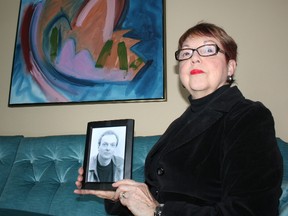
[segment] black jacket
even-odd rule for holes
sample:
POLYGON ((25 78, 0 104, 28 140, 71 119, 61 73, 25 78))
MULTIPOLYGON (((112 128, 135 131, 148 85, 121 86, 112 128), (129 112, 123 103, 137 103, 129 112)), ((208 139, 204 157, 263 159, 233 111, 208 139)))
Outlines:
POLYGON ((183 216, 187 215, 208 216, 218 215, 229 216, 274 216, 278 215, 278 208, 281 191, 281 183, 283 172, 282 158, 277 145, 274 128, 274 121, 270 111, 259 102, 253 102, 244 98, 236 86, 227 89, 207 104, 205 108, 195 115, 189 106, 182 116, 174 121, 153 148, 146 159, 145 170, 146 183, 148 184, 153 195, 159 202, 165 204, 163 215, 168 216, 172 215, 183 216))

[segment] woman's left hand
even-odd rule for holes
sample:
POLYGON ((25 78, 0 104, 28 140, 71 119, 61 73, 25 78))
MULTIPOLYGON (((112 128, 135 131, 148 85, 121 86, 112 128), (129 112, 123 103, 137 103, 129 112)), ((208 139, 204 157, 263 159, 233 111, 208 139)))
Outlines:
POLYGON ((156 207, 159 203, 154 199, 149 190, 146 184, 137 182, 129 179, 126 179, 113 183, 113 187, 117 187, 116 193, 114 197, 115 199, 119 199, 122 204, 123 205, 127 207, 135 216, 153 216, 156 207))
POLYGON ((117 188, 116 191, 87 190, 83 189, 82 188, 83 173, 84 171, 82 166, 78 171, 78 177, 76 183, 77 189, 73 193, 84 195, 90 194, 104 199, 108 199, 114 201, 120 200, 121 204, 125 206, 136 216, 153 216, 156 207, 159 203, 154 199, 149 190, 146 184, 137 182, 129 179, 126 179, 113 183, 113 187, 117 188))

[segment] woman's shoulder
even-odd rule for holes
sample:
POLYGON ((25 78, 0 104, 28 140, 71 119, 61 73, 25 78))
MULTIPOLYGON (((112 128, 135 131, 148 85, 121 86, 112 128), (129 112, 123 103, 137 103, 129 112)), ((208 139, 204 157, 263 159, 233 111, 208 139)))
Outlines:
POLYGON ((236 103, 230 111, 230 118, 234 118, 238 117, 251 116, 249 117, 253 118, 253 116, 271 116, 272 118, 272 114, 271 112, 262 102, 258 101, 253 101, 249 99, 243 99, 236 103))
POLYGON ((235 105, 230 111, 226 117, 225 124, 225 130, 224 134, 228 134, 229 135, 225 138, 229 141, 226 143, 232 143, 237 140, 240 145, 245 148, 245 146, 253 146, 256 148, 260 146, 264 147, 265 146, 276 146, 275 130, 274 126, 275 126, 274 120, 271 112, 263 103, 256 101, 249 100, 245 99, 235 105))
POLYGON ((258 101, 254 101, 247 99, 243 99, 233 106, 233 107, 226 116, 225 125, 226 130, 232 132, 233 130, 237 134, 248 133, 248 131, 255 133, 261 133, 265 131, 269 133, 274 131, 274 125, 275 125, 273 116, 270 110, 262 103, 258 101))

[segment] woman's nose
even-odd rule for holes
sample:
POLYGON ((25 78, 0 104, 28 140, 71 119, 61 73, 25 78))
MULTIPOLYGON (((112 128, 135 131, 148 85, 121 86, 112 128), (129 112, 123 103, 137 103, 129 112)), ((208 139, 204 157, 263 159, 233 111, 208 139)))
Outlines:
POLYGON ((191 56, 190 61, 193 63, 199 63, 200 61, 200 56, 196 50, 193 52, 192 58, 191 56))

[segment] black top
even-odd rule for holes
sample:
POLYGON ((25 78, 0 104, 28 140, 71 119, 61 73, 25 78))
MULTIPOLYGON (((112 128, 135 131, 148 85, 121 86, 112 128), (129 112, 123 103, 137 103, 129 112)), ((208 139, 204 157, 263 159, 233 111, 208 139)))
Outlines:
POLYGON ((205 108, 209 103, 213 102, 213 98, 216 98, 222 94, 222 93, 230 88, 230 85, 224 85, 212 93, 204 97, 197 99, 193 99, 191 95, 188 97, 190 104, 191 104, 190 109, 192 112, 199 112, 205 108))

